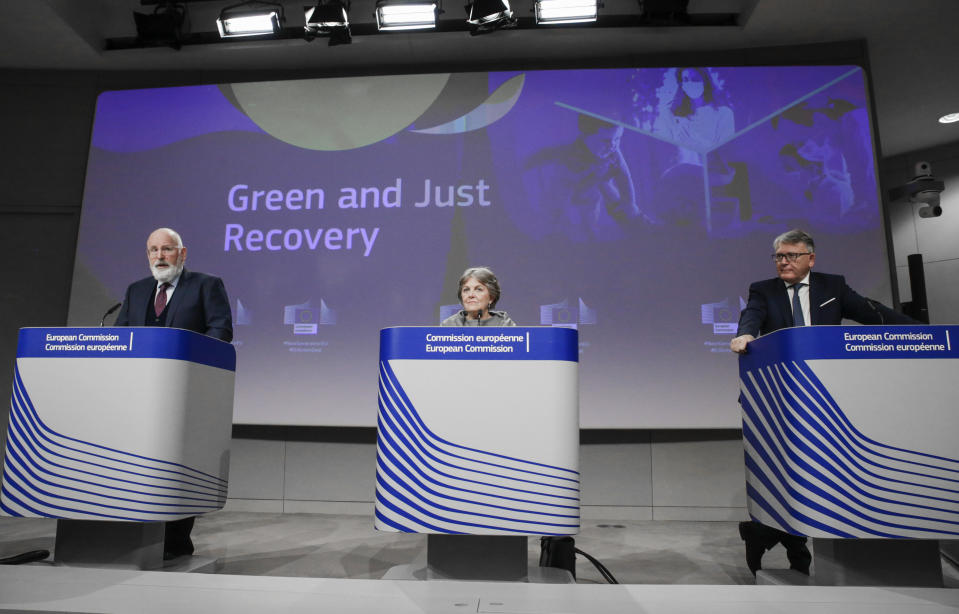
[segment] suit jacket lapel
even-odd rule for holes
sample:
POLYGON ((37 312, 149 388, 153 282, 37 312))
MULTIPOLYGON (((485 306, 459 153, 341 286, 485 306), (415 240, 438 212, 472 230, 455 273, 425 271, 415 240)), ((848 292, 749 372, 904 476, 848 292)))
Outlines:
POLYGON ((182 304, 186 295, 191 285, 192 277, 184 268, 167 308, 166 322, 166 326, 174 328, 175 316, 180 304, 182 304))
POLYGON ((810 274, 809 281, 809 299, 810 325, 819 325, 820 323, 819 319, 820 311, 819 307, 822 301, 821 288, 819 284, 814 283, 814 279, 812 274, 810 274))
POLYGON ((832 298, 828 290, 823 284, 821 279, 817 279, 817 273, 810 273, 809 282, 810 315, 811 325, 819 325, 823 324, 821 319, 822 315, 822 304, 832 298))
POLYGON ((130 300, 131 300, 129 320, 130 324, 134 326, 146 326, 148 311, 155 288, 156 282, 151 278, 140 281, 131 294, 130 300))
POLYGON ((784 314, 784 319, 788 327, 793 326, 794 322, 793 320, 791 304, 788 291, 784 282, 777 277, 774 281, 776 290, 773 294, 776 305, 780 312, 784 314))

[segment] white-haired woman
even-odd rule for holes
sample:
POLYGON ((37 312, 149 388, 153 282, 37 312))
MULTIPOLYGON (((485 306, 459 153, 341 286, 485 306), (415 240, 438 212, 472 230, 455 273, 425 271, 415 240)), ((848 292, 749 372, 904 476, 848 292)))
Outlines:
POLYGON ((512 326, 516 325, 506 312, 493 310, 500 298, 501 292, 498 280, 495 274, 487 267, 471 267, 465 271, 459 280, 457 295, 463 309, 441 322, 441 326, 512 326))

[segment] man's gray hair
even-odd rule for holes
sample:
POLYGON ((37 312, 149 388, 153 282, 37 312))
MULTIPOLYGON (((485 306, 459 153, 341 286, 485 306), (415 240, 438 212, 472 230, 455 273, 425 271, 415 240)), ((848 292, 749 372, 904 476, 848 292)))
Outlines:
POLYGON ((800 243, 805 244, 808 252, 815 253, 815 246, 813 238, 805 232, 799 229, 792 229, 778 236, 774 240, 773 245, 774 251, 778 250, 781 244, 796 244, 800 243))
POLYGON ((155 232, 162 231, 168 234, 173 238, 177 245, 177 248, 183 248, 183 242, 181 236, 175 230, 168 228, 162 227, 152 231, 155 232))
POLYGON ((462 303, 462 290, 465 283, 472 277, 484 285, 488 289, 490 296, 490 308, 494 308, 501 296, 501 292, 498 280, 495 274, 487 267, 480 266, 468 268, 461 276, 458 283, 457 297, 462 303))

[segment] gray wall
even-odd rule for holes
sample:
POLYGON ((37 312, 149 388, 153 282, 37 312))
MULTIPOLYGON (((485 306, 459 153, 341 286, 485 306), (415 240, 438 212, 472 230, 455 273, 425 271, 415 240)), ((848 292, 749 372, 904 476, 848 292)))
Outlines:
MULTIPOLYGON (((883 161, 880 179, 888 209, 901 301, 912 300, 907 265, 908 254, 920 253, 923 257, 931 324, 951 324, 959 322, 959 143, 892 157, 883 161), (942 216, 938 218, 922 218, 916 213, 921 205, 907 202, 889 202, 888 191, 909 181, 914 175, 914 166, 919 160, 931 163, 935 177, 945 182, 946 190, 941 194, 942 216)), ((957 134, 956 125, 946 125, 942 128, 957 134)))
POLYGON ((0 260, 0 382, 8 389, 15 353, 18 327, 33 325, 65 324, 90 130, 94 105, 93 88, 86 84, 51 83, 15 73, 0 79, 0 242, 7 255, 0 260))
MULTIPOLYGON (((731 520, 745 518, 745 497, 743 451, 739 430, 708 430, 700 431, 584 431, 580 451, 583 517, 610 520, 731 520)), ((256 439, 241 437, 233 439, 228 510, 280 512, 341 512, 371 515, 375 470, 375 445, 371 443, 287 440, 282 438, 256 439)))
MULTIPOLYGON (((51 79, 41 75, 14 72, 0 74, 0 228, 0 243, 6 255, 0 261, 0 393, 8 399, 16 351, 17 331, 21 326, 65 325, 88 144, 94 106, 94 91, 91 83, 67 79, 51 79)), ((0 425, 5 438, 6 411, 0 413, 0 425)))

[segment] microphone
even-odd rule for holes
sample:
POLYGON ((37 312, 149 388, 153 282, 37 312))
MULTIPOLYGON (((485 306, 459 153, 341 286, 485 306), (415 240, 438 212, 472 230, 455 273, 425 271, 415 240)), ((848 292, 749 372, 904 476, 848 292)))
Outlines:
POLYGON ((118 310, 121 306, 123 302, 119 302, 109 308, 103 315, 98 326, 103 327, 104 325, 105 319, 111 314, 118 310))
POLYGON ((882 313, 878 308, 873 300, 865 297, 867 303, 876 313, 879 317, 881 325, 885 325, 885 319, 882 313))

